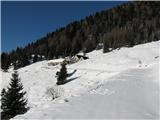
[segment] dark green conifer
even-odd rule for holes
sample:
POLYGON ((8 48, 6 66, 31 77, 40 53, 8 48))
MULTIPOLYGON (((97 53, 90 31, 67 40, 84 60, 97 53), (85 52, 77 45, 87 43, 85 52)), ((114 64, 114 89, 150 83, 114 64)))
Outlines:
POLYGON ((67 72, 66 65, 67 64, 63 63, 61 64, 61 68, 57 78, 57 83, 55 84, 60 85, 64 84, 67 77, 67 72))
POLYGON ((22 91, 23 90, 23 86, 20 81, 20 77, 19 79, 18 74, 16 70, 12 75, 11 82, 9 85, 10 85, 7 89, 7 91, 3 90, 2 91, 1 98, 2 96, 1 100, 2 106, 1 104, 2 113, 1 111, 1 116, 2 120, 6 120, 12 118, 17 115, 20 114, 22 114, 26 112, 28 108, 26 107, 27 101, 24 97, 24 95, 27 93, 22 91))

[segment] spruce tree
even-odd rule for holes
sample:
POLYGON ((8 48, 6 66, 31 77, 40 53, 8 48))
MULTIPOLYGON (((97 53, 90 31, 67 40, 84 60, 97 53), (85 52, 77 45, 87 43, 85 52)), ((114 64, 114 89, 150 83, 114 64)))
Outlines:
POLYGON ((7 72, 9 68, 10 64, 10 58, 8 54, 3 52, 1 55, 1 69, 5 72, 7 72))
POLYGON ((67 72, 66 65, 67 64, 63 63, 61 64, 61 68, 57 78, 57 83, 55 84, 60 85, 64 84, 67 77, 67 72))
POLYGON ((16 70, 19 68, 16 62, 14 62, 13 65, 13 69, 16 70))
POLYGON ((12 74, 11 83, 8 85, 10 85, 5 92, 5 90, 2 90, 1 99, 1 107, 2 111, 1 114, 2 120, 6 120, 12 118, 17 115, 20 114, 22 114, 26 112, 28 108, 26 107, 27 101, 24 97, 24 95, 27 93, 22 91, 23 90, 23 86, 20 81, 20 78, 18 76, 18 72, 16 71, 12 74))
POLYGON ((48 53, 47 59, 49 60, 53 59, 53 53, 51 49, 48 53))
POLYGON ((37 62, 38 60, 38 55, 36 55, 38 54, 34 55, 33 59, 33 63, 37 62))
POLYGON ((3 87, 1 94, 2 97, 6 92, 6 91, 3 87))
POLYGON ((21 67, 24 67, 30 64, 29 61, 28 57, 25 53, 22 57, 21 62, 21 67))

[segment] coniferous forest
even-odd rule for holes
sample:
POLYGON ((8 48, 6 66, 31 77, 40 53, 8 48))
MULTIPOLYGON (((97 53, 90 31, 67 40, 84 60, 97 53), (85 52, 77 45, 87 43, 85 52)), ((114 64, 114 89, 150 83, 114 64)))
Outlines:
POLYGON ((51 59, 68 56, 72 56, 82 50, 84 52, 89 52, 95 49, 99 43, 103 43, 104 45, 103 51, 104 53, 114 49, 119 48, 123 46, 127 47, 131 47, 135 45, 153 41, 160 39, 160 2, 138 1, 140 2, 131 2, 125 3, 114 8, 98 12, 83 19, 79 21, 75 21, 62 28, 57 29, 57 30, 47 34, 47 35, 42 38, 38 39, 36 42, 30 43, 24 47, 18 47, 14 50, 13 50, 8 53, 3 52, 1 55, 1 68, 6 72, 10 65, 13 65, 15 69, 26 66, 30 64, 30 59, 34 53, 34 62, 41 60, 47 59, 51 59))

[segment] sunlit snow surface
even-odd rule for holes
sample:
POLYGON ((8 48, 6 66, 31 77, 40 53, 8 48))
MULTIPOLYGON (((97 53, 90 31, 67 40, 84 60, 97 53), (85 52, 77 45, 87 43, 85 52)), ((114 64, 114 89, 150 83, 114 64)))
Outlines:
MULTIPOLYGON (((160 41, 156 41, 158 42, 153 42, 136 46, 131 48, 122 48, 119 50, 114 50, 111 52, 103 54, 101 50, 95 51, 88 53, 89 59, 67 66, 67 70, 70 75, 68 79, 70 81, 64 85, 58 86, 55 85, 56 81, 56 73, 60 68, 60 66, 48 66, 48 61, 44 61, 36 63, 20 69, 18 71, 25 90, 27 91, 28 107, 29 105, 30 109, 26 114, 16 116, 14 119, 39 119, 43 120, 48 119, 58 119, 62 118, 69 119, 81 119, 94 118, 98 119, 102 118, 125 119, 158 119, 160 115, 159 106, 159 55, 160 41), (47 91, 52 88, 56 89, 59 93, 59 98, 52 100, 51 96, 47 91)), ((1 72, 2 80, 1 85, 4 89, 8 84, 10 80, 12 69, 10 69, 8 73, 1 72)))

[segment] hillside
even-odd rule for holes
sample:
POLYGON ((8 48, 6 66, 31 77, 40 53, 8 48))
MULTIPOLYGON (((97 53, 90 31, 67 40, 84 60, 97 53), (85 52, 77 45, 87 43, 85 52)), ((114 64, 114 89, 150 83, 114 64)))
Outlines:
POLYGON ((99 43, 104 43, 104 48, 103 52, 110 52, 109 48, 112 48, 112 50, 125 46, 131 47, 138 44, 141 44, 153 41, 156 41, 160 39, 160 23, 159 19, 160 13, 160 2, 156 1, 137 1, 135 2, 128 2, 108 10, 101 11, 89 16, 84 19, 70 23, 62 28, 58 28, 57 30, 47 34, 47 35, 42 38, 38 39, 35 43, 31 43, 24 47, 25 48, 18 47, 14 50, 8 53, 2 53, 1 58, 2 58, 1 65, 1 69, 7 70, 11 63, 19 67, 16 68, 23 67, 30 64, 29 61, 31 58, 32 54, 40 55, 45 57, 48 61, 50 59, 68 56, 72 56, 82 50, 85 52, 89 52, 95 49, 99 43))
MULTIPOLYGON (((48 66, 48 62, 47 60, 40 62, 35 63, 31 65, 18 69, 18 71, 25 89, 27 92, 28 105, 31 109, 25 114, 16 116, 15 119, 43 119, 66 118, 78 118, 115 118, 113 119, 122 118, 130 118, 149 119, 154 118, 158 119, 160 117, 158 109, 159 103, 159 59, 159 53, 160 41, 144 44, 138 45, 130 48, 124 47, 120 49, 116 49, 112 51, 107 53, 103 53, 102 50, 95 50, 87 54, 89 57, 89 59, 71 65, 67 65, 68 73, 74 73, 69 78, 71 81, 63 85, 57 87, 55 84, 56 82, 55 73, 59 70, 60 66, 48 66), (51 95, 47 91, 53 89, 58 91, 59 97, 53 101, 51 95), (76 70, 76 72, 72 71, 76 70)), ((11 73, 13 72, 12 67, 7 74, 7 72, 1 72, 2 77, 1 86, 6 87, 10 81, 11 73)))

